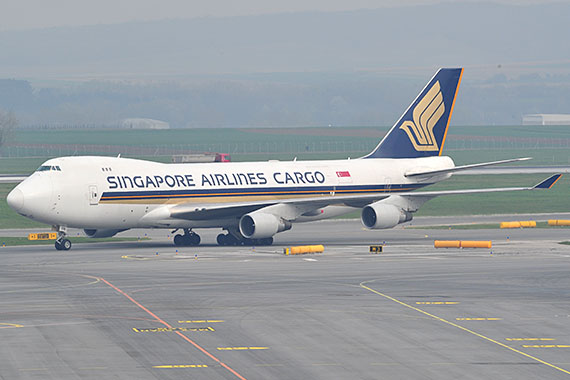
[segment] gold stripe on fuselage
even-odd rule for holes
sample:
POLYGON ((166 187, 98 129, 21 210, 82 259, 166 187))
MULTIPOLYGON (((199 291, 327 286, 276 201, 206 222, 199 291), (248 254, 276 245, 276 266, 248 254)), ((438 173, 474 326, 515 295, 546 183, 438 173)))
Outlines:
MULTIPOLYGON (((147 196, 143 195, 139 196, 134 196, 130 199, 120 199, 104 198, 98 203, 113 204, 170 204, 193 203, 235 203, 253 201, 276 200, 296 199, 301 198, 334 197, 336 195, 346 195, 345 193, 357 192, 360 194, 378 194, 393 191, 392 189, 382 189, 374 191, 367 189, 361 190, 338 190, 333 192, 313 191, 303 191, 302 194, 282 194, 285 192, 270 192, 265 194, 245 193, 233 193, 234 196, 228 196, 232 193, 207 194, 188 194, 174 195, 164 199, 164 195, 147 196), (241 194, 252 194, 250 195, 239 195, 241 194)), ((397 191, 407 191, 412 189, 404 188, 397 191)))

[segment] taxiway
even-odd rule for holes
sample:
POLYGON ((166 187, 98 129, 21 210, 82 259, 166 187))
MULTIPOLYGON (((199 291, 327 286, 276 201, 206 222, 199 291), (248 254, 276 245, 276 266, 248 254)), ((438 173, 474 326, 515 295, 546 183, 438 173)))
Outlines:
POLYGON ((508 230, 435 230, 402 228, 383 231, 364 231, 358 221, 332 221, 295 226, 294 230, 278 235, 273 247, 174 247, 167 233, 155 231, 151 241, 75 245, 70 252, 57 252, 50 246, 0 247, 0 378, 73 379, 77 378, 200 379, 373 379, 384 378, 431 379, 500 379, 569 378, 570 366, 570 246, 557 244, 570 238, 570 230, 564 228, 508 230), (493 249, 433 249, 433 239, 492 239, 493 249), (283 256, 283 245, 325 243, 326 253, 300 256, 283 256), (386 242, 384 253, 377 255, 368 253, 368 244, 386 242))

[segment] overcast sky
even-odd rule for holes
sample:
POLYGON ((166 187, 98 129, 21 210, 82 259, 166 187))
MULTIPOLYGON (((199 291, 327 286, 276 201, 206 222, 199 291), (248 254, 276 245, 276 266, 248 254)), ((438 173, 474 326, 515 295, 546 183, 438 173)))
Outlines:
MULTIPOLYGON (((123 23, 121 22, 156 20, 173 18, 182 19, 213 16, 218 17, 252 15, 271 13, 310 11, 337 11, 376 8, 388 6, 409 6, 442 2, 438 0, 292 0, 285 1, 264 0, 105 0, 0 0, 0 30, 22 30, 49 27, 123 23)), ((532 4, 553 2, 553 0, 489 0, 485 1, 512 4, 532 4)), ((467 0, 475 3, 481 0, 467 0)), ((462 2, 457 0, 449 1, 462 2)))

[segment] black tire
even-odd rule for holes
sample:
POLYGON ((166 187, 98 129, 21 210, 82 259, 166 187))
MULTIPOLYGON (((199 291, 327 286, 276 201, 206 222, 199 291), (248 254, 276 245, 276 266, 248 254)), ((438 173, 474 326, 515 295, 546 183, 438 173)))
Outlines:
POLYGON ((55 241, 55 244, 54 245, 56 250, 61 251, 59 250, 63 250, 63 249, 59 241, 55 241))
POLYGON ((190 235, 188 240, 189 240, 190 245, 192 245, 196 246, 200 244, 201 240, 200 236, 199 235, 194 233, 195 234, 190 235))
POLYGON ((223 246, 227 245, 227 237, 228 235, 221 233, 218 235, 217 236, 217 241, 218 245, 223 246))
POLYGON ((61 241, 61 245, 62 249, 63 250, 67 251, 71 249, 72 244, 70 240, 66 239, 64 239, 61 241))
POLYGON ((262 245, 264 245, 269 246, 273 244, 273 237, 267 237, 269 238, 262 239, 262 245))
POLYGON ((175 234, 173 241, 175 246, 183 246, 184 244, 184 239, 182 235, 178 234, 176 236, 175 234))

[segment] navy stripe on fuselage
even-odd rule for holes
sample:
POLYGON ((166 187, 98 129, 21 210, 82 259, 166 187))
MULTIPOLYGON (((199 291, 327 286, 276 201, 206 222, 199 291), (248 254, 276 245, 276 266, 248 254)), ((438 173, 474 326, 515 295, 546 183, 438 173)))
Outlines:
POLYGON ((345 194, 357 194, 365 192, 398 192, 415 190, 430 184, 393 184, 391 185, 357 185, 323 186, 286 187, 240 188, 232 188, 200 189, 168 190, 140 191, 104 192, 101 197, 100 201, 105 201, 155 199, 184 198, 225 197, 248 196, 268 196, 307 195, 330 194, 331 192, 345 194))

